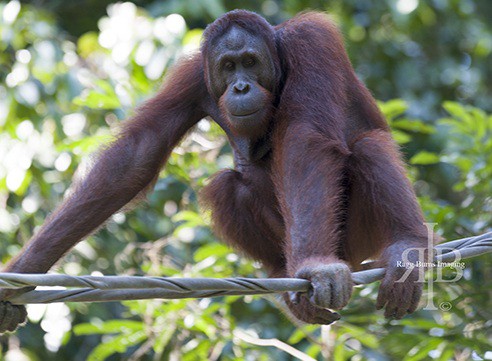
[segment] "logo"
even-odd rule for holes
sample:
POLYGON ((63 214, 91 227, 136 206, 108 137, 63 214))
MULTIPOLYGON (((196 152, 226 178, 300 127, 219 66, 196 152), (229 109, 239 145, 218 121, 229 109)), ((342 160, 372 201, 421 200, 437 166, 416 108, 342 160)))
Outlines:
POLYGON ((434 283, 439 282, 453 283, 458 281, 462 278, 464 273, 465 263, 461 262, 462 258, 460 251, 449 247, 441 246, 438 248, 434 248, 434 229, 437 223, 424 223, 428 232, 427 243, 427 247, 414 247, 406 249, 402 254, 401 260, 397 261, 397 267, 401 267, 407 270, 397 282, 404 282, 416 267, 418 270, 418 280, 415 282, 427 282, 427 301, 426 306, 422 309, 429 310, 435 310, 440 309, 444 311, 450 310, 453 306, 448 302, 443 302, 437 308, 433 301, 434 289, 434 283), (444 278, 444 268, 449 268, 454 269, 455 273, 453 278, 444 278), (430 272, 427 276, 427 281, 425 276, 427 270, 432 270, 435 272, 430 272))

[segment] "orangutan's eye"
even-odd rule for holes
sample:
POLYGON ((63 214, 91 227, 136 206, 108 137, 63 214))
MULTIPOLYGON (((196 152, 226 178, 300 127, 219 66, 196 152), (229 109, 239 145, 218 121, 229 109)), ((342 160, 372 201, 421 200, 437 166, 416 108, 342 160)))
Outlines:
POLYGON ((254 66, 256 62, 255 63, 255 59, 251 58, 247 58, 244 62, 245 63, 243 63, 245 67, 250 67, 254 66))

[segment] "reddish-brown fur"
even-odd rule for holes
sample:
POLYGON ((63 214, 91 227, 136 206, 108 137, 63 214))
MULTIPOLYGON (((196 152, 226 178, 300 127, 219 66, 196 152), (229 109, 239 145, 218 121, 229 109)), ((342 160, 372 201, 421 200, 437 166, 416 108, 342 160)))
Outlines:
MULTIPOLYGON (((315 267, 320 264, 346 263, 356 270, 364 259, 382 255, 389 268, 405 248, 416 245, 425 246, 426 232, 422 215, 411 186, 407 179, 398 149, 391 138, 388 126, 367 89, 356 77, 348 59, 338 30, 322 13, 304 13, 274 28, 257 15, 238 10, 219 19, 207 29, 202 52, 182 61, 169 77, 160 93, 142 107, 134 118, 125 124, 117 141, 101 154, 88 176, 76 186, 76 190, 48 219, 42 228, 6 268, 10 272, 46 272, 71 247, 106 221, 111 215, 151 186, 173 148, 191 127, 206 115, 212 116, 225 130, 235 151, 236 170, 225 170, 216 175, 202 193, 205 205, 211 208, 215 229, 222 238, 250 257, 261 261, 272 276, 293 276, 302 268, 315 267), (236 24, 263 38, 272 53, 278 85, 273 103, 273 118, 266 134, 272 149, 259 159, 248 160, 238 149, 239 140, 222 114, 218 102, 210 93, 205 56, 216 40, 232 25, 236 24)), ((395 311, 395 304, 402 302, 409 311, 415 310, 420 288, 408 282, 395 286, 394 282, 399 274, 393 267, 382 284, 387 290, 381 293, 378 306, 388 305, 387 315, 402 317, 402 311, 395 311)), ((321 322, 317 316, 324 311, 303 300, 298 306, 287 301, 295 315, 308 322, 321 322)))

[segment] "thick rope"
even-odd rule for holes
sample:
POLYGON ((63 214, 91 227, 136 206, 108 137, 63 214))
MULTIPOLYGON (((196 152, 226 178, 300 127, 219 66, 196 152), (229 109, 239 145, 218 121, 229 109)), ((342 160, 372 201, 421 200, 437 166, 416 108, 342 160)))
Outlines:
MULTIPOLYGON (((232 295, 246 295, 267 294, 291 291, 308 292, 311 283, 303 279, 286 278, 266 279, 231 278, 220 279, 210 278, 179 278, 157 277, 123 276, 73 276, 54 274, 30 274, 0 273, 0 288, 19 289, 17 288, 44 286, 51 287, 56 286, 71 287, 76 289, 52 290, 36 290, 12 297, 8 301, 14 304, 50 303, 59 302, 97 302, 131 300, 158 298, 165 299, 199 298, 232 295)), ((483 235, 456 240, 437 245, 433 262, 454 262, 460 259, 468 258, 492 252, 492 231, 483 235)), ((382 267, 351 273, 355 284, 366 284, 382 279, 385 271, 382 267)))

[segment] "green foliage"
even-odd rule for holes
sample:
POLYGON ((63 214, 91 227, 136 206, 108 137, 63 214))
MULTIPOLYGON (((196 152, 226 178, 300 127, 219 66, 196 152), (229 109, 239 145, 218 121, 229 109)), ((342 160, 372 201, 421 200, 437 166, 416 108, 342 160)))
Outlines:
POLYGON ((127 349, 142 342, 146 339, 145 324, 141 322, 126 320, 112 320, 96 325, 89 323, 76 325, 73 330, 75 335, 90 335, 97 334, 106 335, 108 334, 115 335, 105 340, 94 349, 87 358, 88 361, 98 361, 103 360, 115 353, 125 353, 127 349))
MULTIPOLYGON (((90 163, 90 154, 109 141, 121 122, 132 115, 134 108, 157 90, 160 80, 179 55, 198 47, 202 29, 194 25, 190 31, 180 15, 152 16, 129 2, 111 6, 97 28, 77 38, 59 31, 54 14, 12 1, 0 4, 0 146, 0 256, 3 263, 13 256, 63 197, 78 165, 90 163)), ((377 360, 469 359, 473 353, 482 359, 491 346, 490 264, 485 256, 466 262, 466 277, 457 283, 436 283, 433 299, 435 305, 450 301, 452 311, 422 310, 402 320, 387 322, 374 309, 377 283, 357 289, 349 306, 342 311, 342 320, 329 328, 297 325, 282 315, 275 297, 226 297, 197 300, 158 300, 92 304, 51 305, 29 308, 30 323, 13 336, 12 343, 1 337, 2 352, 11 359, 19 353, 31 360, 102 360, 106 359, 179 360, 290 360, 294 357, 274 346, 258 346, 258 339, 283 342, 314 358, 377 360)), ((438 232, 449 239, 485 232, 492 228, 492 116, 485 111, 453 102, 443 102, 447 116, 436 121, 440 99, 467 99, 483 105, 491 90, 486 78, 490 72, 482 61, 492 49, 480 16, 472 17, 465 6, 484 6, 481 1, 450 1, 435 5, 420 1, 417 8, 405 16, 391 2, 330 1, 330 9, 342 25, 357 71, 379 98, 390 99, 395 94, 404 98, 379 103, 409 164, 409 171, 428 221, 439 223, 438 232), (433 59, 423 66, 424 58, 433 59), (467 56, 475 57, 470 65, 467 56)), ((197 193, 211 174, 234 164, 222 131, 216 124, 204 119, 171 156, 147 202, 132 211, 115 215, 106 227, 83 242, 59 264, 60 273, 144 274, 159 276, 208 277, 264 277, 260 266, 239 256, 215 239, 210 230, 208 215, 199 211, 197 193)), ((195 23, 204 24, 232 5, 227 2, 148 2, 153 15, 168 14, 178 11, 195 23)), ((307 7, 323 8, 324 4, 307 1, 277 2, 244 3, 277 21, 307 7)), ((453 270, 444 270, 451 277, 453 270)))
POLYGON ((101 80, 95 81, 95 86, 99 90, 91 90, 84 93, 81 96, 77 97, 73 100, 74 104, 81 106, 86 106, 90 108, 97 109, 114 109, 120 107, 121 105, 117 95, 114 90, 108 82, 101 80))
POLYGON ((492 175, 492 116, 477 108, 464 106, 454 102, 445 102, 443 106, 451 117, 440 119, 438 123, 442 126, 448 140, 445 154, 441 155, 441 160, 453 166, 455 171, 459 172, 460 176, 452 188, 461 194, 461 206, 458 211, 461 216, 461 225, 469 232, 478 232, 492 223, 491 200, 490 196, 492 175))
POLYGON ((440 159, 438 155, 434 153, 426 151, 422 151, 414 155, 410 160, 411 164, 418 165, 425 165, 438 163, 440 159))

